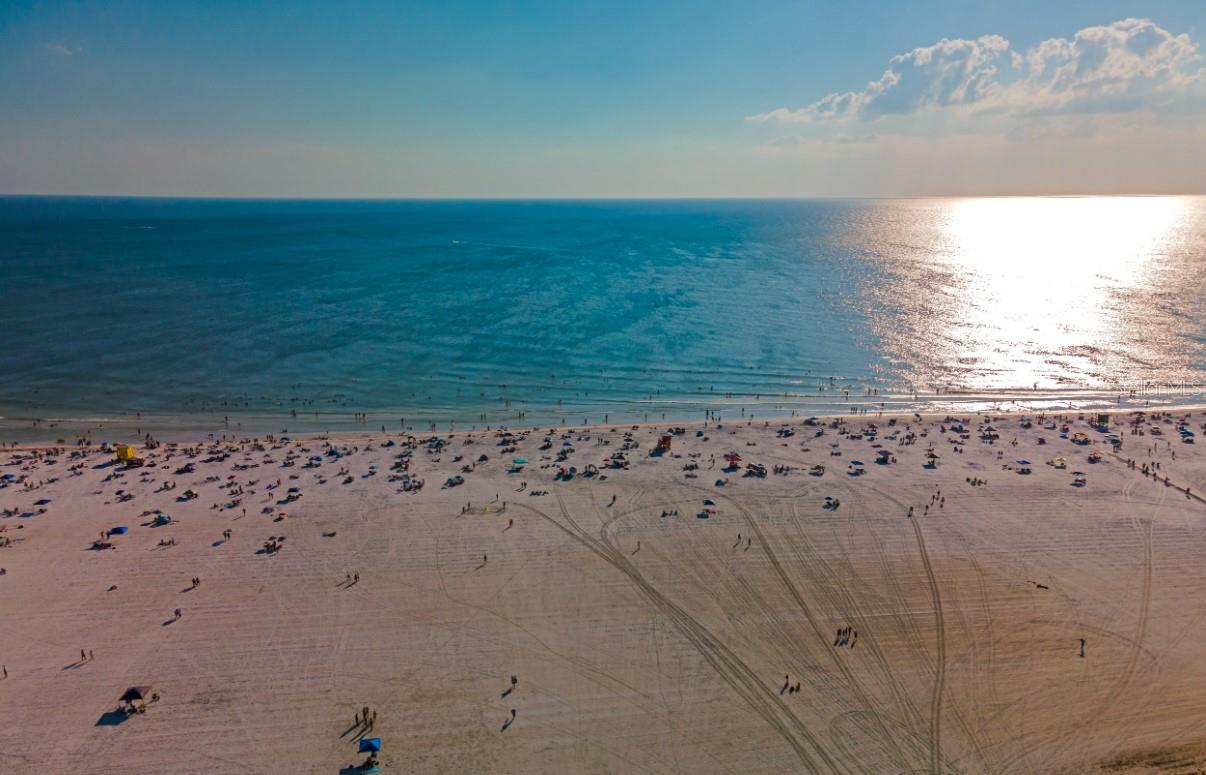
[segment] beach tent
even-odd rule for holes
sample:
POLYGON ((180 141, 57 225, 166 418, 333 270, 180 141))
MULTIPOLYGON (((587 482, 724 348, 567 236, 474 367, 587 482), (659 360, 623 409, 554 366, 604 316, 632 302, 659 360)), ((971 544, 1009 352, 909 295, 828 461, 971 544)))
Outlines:
POLYGON ((145 702, 150 698, 152 690, 150 686, 134 686, 127 689, 124 694, 120 697, 120 702, 133 703, 138 701, 145 702))
POLYGON ((380 752, 381 748, 381 739, 376 737, 374 738, 368 738, 360 740, 358 752, 362 753, 369 752, 371 753, 380 752))

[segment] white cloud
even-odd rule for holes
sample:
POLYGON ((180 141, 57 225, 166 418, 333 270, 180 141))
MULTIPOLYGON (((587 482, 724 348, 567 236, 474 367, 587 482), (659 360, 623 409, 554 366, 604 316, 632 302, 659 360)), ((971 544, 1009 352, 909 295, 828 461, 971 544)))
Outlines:
POLYGON ((79 52, 79 49, 74 49, 63 43, 57 42, 54 42, 45 44, 45 49, 56 55, 66 57, 72 57, 79 52))
POLYGON ((893 57, 883 75, 860 91, 831 93, 800 109, 780 108, 747 118, 756 122, 820 123, 865 121, 924 112, 945 112, 961 115, 1037 115, 1110 113, 1206 106, 1206 69, 1196 44, 1187 34, 1175 35, 1146 19, 1131 19, 1079 30, 1071 39, 1053 37, 1023 52, 1014 51, 1009 41, 998 35, 986 35, 973 40, 949 39, 893 57))

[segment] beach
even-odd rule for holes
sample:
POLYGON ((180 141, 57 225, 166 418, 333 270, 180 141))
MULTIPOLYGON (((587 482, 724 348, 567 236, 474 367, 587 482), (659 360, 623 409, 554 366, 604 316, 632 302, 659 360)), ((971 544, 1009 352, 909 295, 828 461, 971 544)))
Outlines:
POLYGON ((418 772, 1192 772, 1206 763, 1202 570, 1205 468, 1198 443, 1206 413, 1111 416, 1108 430, 1091 427, 1096 415, 1028 416, 878 417, 668 426, 632 426, 431 435, 385 433, 134 445, 141 467, 116 462, 116 450, 72 445, 8 448, 0 458, 0 537, 10 542, 0 550, 0 770, 52 772, 327 773, 360 771, 359 740, 380 738, 382 770, 418 772), (154 692, 143 712, 118 711, 130 686, 154 692))

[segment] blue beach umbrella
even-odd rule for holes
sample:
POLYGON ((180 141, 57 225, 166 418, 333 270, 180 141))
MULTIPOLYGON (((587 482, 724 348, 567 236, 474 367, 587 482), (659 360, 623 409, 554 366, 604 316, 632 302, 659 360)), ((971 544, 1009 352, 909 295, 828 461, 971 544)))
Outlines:
POLYGON ((374 738, 368 738, 360 740, 358 752, 362 753, 367 752, 380 752, 381 748, 381 739, 376 737, 374 738))
POLYGON ((715 503, 713 499, 708 498, 703 500, 703 504, 706 505, 715 505, 715 503))

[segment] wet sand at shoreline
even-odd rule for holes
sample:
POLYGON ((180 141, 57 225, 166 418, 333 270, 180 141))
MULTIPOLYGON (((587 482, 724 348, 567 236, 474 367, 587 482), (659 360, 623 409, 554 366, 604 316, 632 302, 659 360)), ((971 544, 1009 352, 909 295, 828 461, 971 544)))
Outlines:
MULTIPOLYGON (((0 454, 0 475, 14 475, 0 492, 2 538, 0 601, 0 770, 335 773, 359 761, 357 736, 381 737, 383 770, 421 772, 1087 772, 1194 771, 1206 765, 1206 598, 1205 504, 1185 492, 1206 491, 1201 445, 1182 443, 1172 418, 1144 421, 1135 436, 1120 414, 1112 427, 1124 444, 1115 456, 1101 433, 1071 414, 1069 432, 1089 435, 1083 447, 1037 421, 1022 429, 1019 416, 993 416, 998 440, 980 437, 987 420, 972 414, 962 436, 940 419, 849 417, 842 428, 791 421, 685 428, 665 455, 649 456, 662 433, 651 426, 632 431, 625 469, 602 467, 623 446, 627 427, 526 432, 504 451, 496 432, 452 433, 439 451, 419 435, 405 471, 392 469, 409 446, 396 432, 254 443, 202 442, 192 457, 181 447, 138 451, 149 465, 123 470, 110 451, 29 459, 25 450, 0 454), (133 685, 150 685, 162 697, 142 714, 115 718, 118 697, 133 685), (88 548, 102 530, 128 525, 103 551, 88 548), (364 705, 379 712, 371 734, 353 722, 364 705), (741 468, 721 473, 729 452, 742 456, 741 468), (579 469, 569 481, 554 480, 560 464, 579 469), (170 525, 150 526, 156 509, 171 516, 170 525), (751 463, 767 466, 766 477, 745 476, 751 463), (1160 482, 1140 470, 1158 461, 1160 482), (876 464, 881 449, 896 461, 876 464)), ((1194 411, 1188 426, 1200 436, 1206 416, 1194 411)))

